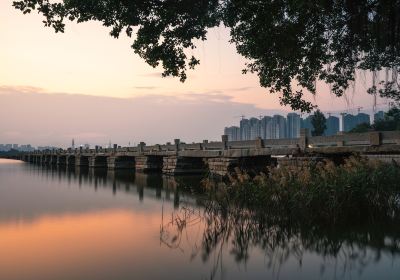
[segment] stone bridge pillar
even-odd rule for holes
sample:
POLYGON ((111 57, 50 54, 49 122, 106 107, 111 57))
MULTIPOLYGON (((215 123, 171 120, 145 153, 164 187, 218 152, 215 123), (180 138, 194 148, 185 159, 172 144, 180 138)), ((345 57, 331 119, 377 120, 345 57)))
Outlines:
POLYGON ((223 150, 227 150, 228 148, 228 135, 222 135, 221 138, 222 142, 223 150))
POLYGON ((88 156, 80 155, 76 155, 75 160, 75 166, 78 167, 84 167, 89 166, 89 158, 88 156))
POLYGON ((234 158, 224 157, 210 158, 207 160, 208 166, 210 173, 216 175, 223 176, 234 173, 236 168, 240 170, 248 173, 251 175, 256 175, 261 172, 265 172, 268 166, 276 166, 276 160, 270 156, 251 156, 247 157, 234 158))
POLYGON ((52 165, 56 165, 57 163, 57 155, 50 155, 50 159, 49 164, 52 165))
POLYGON ((70 167, 75 166, 75 155, 67 155, 66 158, 66 163, 67 167, 70 167))
POLYGON ((99 156, 100 155, 96 155, 89 157, 89 162, 88 164, 90 168, 107 168, 107 156, 103 155, 99 156))
POLYGON ((278 167, 298 167, 296 168, 308 167, 316 164, 316 163, 324 161, 327 158, 321 157, 311 156, 305 157, 285 157, 279 158, 277 159, 278 167))
POLYGON ((58 155, 57 158, 57 165, 62 166, 66 165, 67 156, 65 155, 58 155))
POLYGON ((135 157, 136 169, 136 171, 145 172, 154 172, 161 171, 163 167, 163 157, 161 156, 155 156, 152 155, 148 156, 139 156, 135 157))
POLYGON ((134 169, 135 167, 135 158, 130 156, 110 156, 108 157, 107 158, 107 167, 112 170, 115 169, 134 169))
POLYGON ((206 165, 203 159, 204 158, 194 157, 173 156, 163 157, 163 165, 162 172, 166 174, 174 175, 187 174, 202 174, 206 172, 206 165))
POLYGON ((44 154, 44 162, 42 159, 42 163, 47 165, 50 164, 51 159, 51 155, 46 154, 45 156, 44 154))
POLYGON ((303 151, 304 152, 308 146, 308 142, 309 130, 305 128, 301 128, 300 131, 300 139, 299 144, 301 151, 303 151))

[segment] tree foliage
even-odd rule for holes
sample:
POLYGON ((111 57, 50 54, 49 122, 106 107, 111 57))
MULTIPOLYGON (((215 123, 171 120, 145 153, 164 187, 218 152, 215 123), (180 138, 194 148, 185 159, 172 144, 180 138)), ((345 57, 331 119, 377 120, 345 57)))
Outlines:
POLYGON ((371 71, 373 75, 372 84, 367 92, 400 101, 399 73, 400 67, 400 0, 211 0, 65 0, 61 1, 41 0, 23 0, 13 2, 14 7, 25 13, 35 10, 44 15, 44 24, 54 28, 56 32, 64 32, 64 20, 81 22, 90 21, 101 21, 103 25, 112 28, 110 34, 117 39, 123 31, 130 37, 136 33, 132 49, 149 64, 154 67, 162 64, 164 76, 176 76, 185 82, 187 69, 195 67, 200 62, 197 58, 187 55, 187 49, 195 48, 195 40, 206 40, 207 30, 222 24, 230 29, 232 43, 236 44, 237 52, 249 60, 243 72, 257 73, 261 86, 268 88, 273 93, 279 93, 282 105, 291 105, 293 110, 311 111, 315 106, 304 98, 304 93, 309 92, 316 95, 316 81, 325 81, 331 88, 332 93, 338 97, 342 96, 355 80, 357 70, 371 71))
POLYGON ((312 136, 322 136, 327 127, 326 124, 326 118, 324 114, 319 110, 316 110, 312 116, 311 119, 311 123, 313 127, 312 136))
POLYGON ((380 120, 377 120, 372 126, 374 130, 381 131, 389 131, 400 130, 400 109, 397 107, 393 107, 386 113, 385 114, 384 118, 380 120))
POLYGON ((362 133, 367 132, 371 130, 373 130, 373 126, 372 126, 368 123, 362 123, 360 124, 359 124, 349 131, 351 133, 362 133))

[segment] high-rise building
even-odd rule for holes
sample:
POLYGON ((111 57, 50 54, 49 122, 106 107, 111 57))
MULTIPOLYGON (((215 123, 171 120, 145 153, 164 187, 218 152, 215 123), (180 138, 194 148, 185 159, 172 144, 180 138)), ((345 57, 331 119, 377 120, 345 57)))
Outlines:
POLYGON ((330 136, 335 135, 339 132, 340 126, 340 122, 338 117, 333 116, 329 116, 327 119, 326 123, 326 127, 327 127, 324 134, 326 136, 330 136))
POLYGON ((368 114, 362 113, 358 113, 358 115, 356 115, 356 119, 357 125, 365 123, 368 124, 370 124, 370 115, 368 114))
POLYGON ((256 118, 250 118, 250 140, 254 140, 261 135, 261 131, 260 120, 256 118))
POLYGON ((308 135, 311 136, 311 134, 314 129, 311 121, 312 117, 311 115, 304 119, 301 119, 301 128, 309 130, 308 131, 308 135))
POLYGON ((275 115, 272 117, 271 124, 271 139, 279 139, 286 138, 286 120, 283 116, 279 115, 275 115))
POLYGON ((268 116, 265 116, 261 119, 260 124, 260 137, 263 139, 271 139, 271 122, 272 118, 268 116))
POLYGON ((355 127, 357 122, 356 121, 356 117, 354 115, 350 114, 347 114, 343 116, 343 131, 347 132, 354 128, 355 127))
POLYGON ((240 130, 241 140, 250 140, 251 136, 251 128, 250 121, 247 119, 242 119, 240 122, 240 130))
POLYGON ((225 127, 224 132, 224 134, 228 136, 228 141, 239 141, 240 139, 240 128, 236 126, 233 126, 229 127, 225 127))
POLYGON ((287 121, 286 125, 287 131, 286 137, 289 138, 299 138, 300 136, 301 119, 299 114, 293 113, 289 113, 287 116, 287 121))
POLYGON ((351 130, 357 126, 358 125, 364 123, 370 124, 370 117, 368 114, 362 113, 360 113, 355 116, 351 114, 347 114, 343 116, 343 127, 345 132, 347 132, 351 130))

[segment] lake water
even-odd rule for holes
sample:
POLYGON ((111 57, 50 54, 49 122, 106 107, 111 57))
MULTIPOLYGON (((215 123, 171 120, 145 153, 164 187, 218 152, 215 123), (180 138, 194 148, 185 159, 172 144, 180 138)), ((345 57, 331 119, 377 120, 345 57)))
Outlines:
POLYGON ((248 218, 240 216, 225 217, 204 206, 200 189, 200 177, 169 177, 128 172, 111 172, 106 170, 72 169, 40 166, 16 161, 0 159, 0 279, 8 280, 19 279, 75 279, 89 280, 94 279, 250 279, 400 279, 400 227, 381 228, 373 224, 361 229, 343 229, 327 232, 310 229, 298 231, 283 227, 256 225, 248 218))

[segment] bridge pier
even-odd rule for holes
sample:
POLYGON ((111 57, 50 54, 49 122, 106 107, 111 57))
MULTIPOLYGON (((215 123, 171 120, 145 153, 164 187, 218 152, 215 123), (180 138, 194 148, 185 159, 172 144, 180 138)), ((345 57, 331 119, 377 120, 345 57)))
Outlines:
POLYGON ((75 166, 75 155, 67 155, 66 158, 66 163, 67 167, 71 167, 75 166))
POLYGON ((90 168, 107 168, 107 156, 99 155, 101 156, 95 156, 89 157, 89 164, 88 164, 90 168))
POLYGON ((252 157, 230 158, 226 157, 210 158, 207 160, 208 166, 210 173, 215 175, 224 176, 229 174, 234 173, 236 168, 239 168, 239 170, 255 175, 261 172, 265 172, 268 166, 275 166, 277 161, 269 156, 250 156, 252 157))
POLYGON ((277 158, 278 169, 280 167, 307 167, 316 163, 321 162, 328 158, 313 156, 306 157, 308 156, 304 157, 285 157, 277 158))
POLYGON ((163 157, 163 165, 162 172, 166 174, 172 175, 195 174, 202 174, 206 172, 206 165, 203 159, 204 158, 196 157, 171 156, 163 157))
POLYGON ((52 165, 56 165, 57 163, 57 155, 50 155, 49 164, 52 165))
POLYGON ((67 157, 66 155, 58 155, 57 158, 57 165, 62 166, 66 165, 66 161, 67 157))
POLYGON ((107 165, 108 169, 114 170, 117 169, 135 169, 135 158, 130 156, 110 156, 108 157, 107 158, 107 165))
POLYGON ((145 172, 154 172, 161 171, 163 167, 163 157, 161 156, 154 156, 150 155, 152 156, 139 156, 135 157, 135 159, 136 171, 145 172))
POLYGON ((89 158, 88 156, 78 155, 75 158, 75 165, 76 167, 85 166, 83 167, 89 166, 89 158))
POLYGON ((44 155, 44 157, 42 159, 42 164, 49 165, 51 160, 51 155, 44 155))

